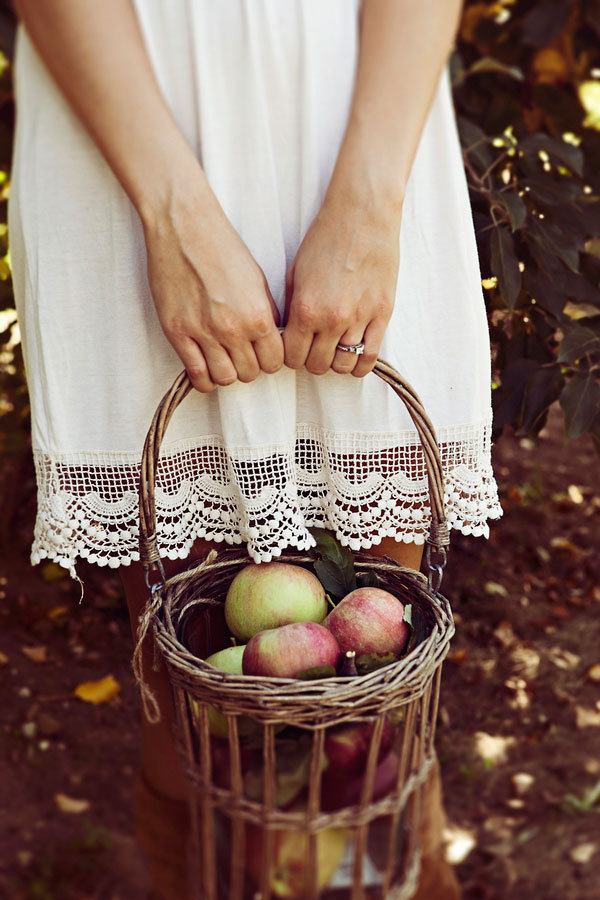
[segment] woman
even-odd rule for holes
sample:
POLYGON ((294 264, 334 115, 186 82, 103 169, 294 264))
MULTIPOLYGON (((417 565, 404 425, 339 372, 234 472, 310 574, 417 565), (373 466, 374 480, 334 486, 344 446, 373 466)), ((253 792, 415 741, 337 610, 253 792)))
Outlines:
MULTIPOLYGON (((461 12, 459 0, 218 0, 19 0, 20 30, 16 66, 18 114, 10 215, 11 253, 31 401, 39 506, 32 560, 50 557, 74 572, 77 557, 120 568, 134 628, 146 595, 137 555, 137 472, 143 440, 154 409, 183 364, 196 388, 169 428, 158 480, 158 532, 171 570, 220 542, 245 543, 255 561, 267 561, 289 546, 305 549, 313 543, 307 527, 324 524, 353 548, 366 547, 418 569, 427 527, 427 495, 423 463, 412 423, 389 388, 369 373, 381 353, 415 386, 435 425, 445 468, 449 522, 467 533, 487 534, 486 519, 500 515, 489 457, 490 399, 489 346, 473 228, 445 65, 461 12)), ((160 726, 143 721, 143 756, 139 795, 142 842, 151 847, 155 880, 167 896, 185 896, 173 860, 182 843, 153 832, 150 809, 183 822, 185 789, 169 724, 173 715, 164 671, 152 676, 163 714, 160 726)), ((438 833, 426 870, 442 881, 438 833)))

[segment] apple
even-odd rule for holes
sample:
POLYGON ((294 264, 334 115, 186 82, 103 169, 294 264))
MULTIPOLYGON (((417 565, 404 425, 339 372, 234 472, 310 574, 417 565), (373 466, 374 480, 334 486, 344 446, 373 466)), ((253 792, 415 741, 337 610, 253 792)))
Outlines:
POLYGON ((390 654, 399 655, 405 647, 410 635, 410 629, 408 623, 404 621, 404 606, 397 598, 387 591, 378 588, 367 587, 356 589, 344 597, 330 613, 323 622, 324 627, 328 628, 337 640, 342 652, 354 649, 357 657, 373 654, 379 656, 384 656, 390 654))
POLYGON ((275 562, 251 564, 242 569, 234 578, 228 590, 225 602, 225 618, 230 631, 241 640, 246 641, 258 632, 295 622, 322 622, 327 613, 327 600, 323 586, 312 572, 299 566, 275 562))
MULTIPOLYGON (((349 779, 362 775, 365 770, 374 727, 374 722, 352 722, 327 730, 324 743, 324 750, 327 761, 326 775, 330 777, 349 779)), ((389 720, 385 719, 379 748, 378 762, 390 751, 394 737, 394 728, 389 720)))
MULTIPOLYGON (((213 784, 225 789, 231 789, 230 747, 228 741, 214 737, 211 741, 211 767, 213 784)), ((258 752, 240 744, 240 764, 242 776, 253 771, 255 766, 261 763, 256 758, 258 752)))
MULTIPOLYGON (((205 662, 219 670, 228 673, 242 675, 242 661, 245 645, 229 646, 217 652, 208 657, 205 662)), ((228 738, 228 728, 227 717, 212 706, 209 706, 208 711, 209 729, 212 735, 223 738, 228 738)), ((262 727, 259 723, 245 716, 238 716, 237 721, 239 736, 245 736, 257 732, 262 727)), ((190 697, 190 701, 193 717, 199 722, 199 707, 197 701, 190 697)))
MULTIPOLYGON (((364 774, 350 779, 337 778, 324 773, 321 788, 321 806, 323 811, 328 812, 347 807, 357 805, 360 801, 364 780, 364 774)), ((400 759, 396 752, 390 751, 379 763, 375 772, 371 802, 381 799, 395 787, 400 763, 400 759)))
POLYGON ((243 655, 242 670, 244 674, 264 676, 293 678, 310 669, 323 666, 331 666, 336 669, 339 661, 340 651, 337 641, 329 630, 314 622, 298 622, 262 631, 250 638, 243 655))
MULTIPOLYGON (((302 898, 306 896, 306 875, 308 864, 308 838, 305 833, 293 830, 276 830, 273 835, 273 850, 270 862, 270 888, 273 895, 279 898, 302 898)), ((316 833, 317 890, 322 891, 334 876, 343 858, 347 841, 347 833, 345 829, 337 828, 327 828, 316 833)), ((264 830, 257 826, 249 825, 247 829, 247 870, 254 884, 259 886, 261 877, 262 853, 264 830)))

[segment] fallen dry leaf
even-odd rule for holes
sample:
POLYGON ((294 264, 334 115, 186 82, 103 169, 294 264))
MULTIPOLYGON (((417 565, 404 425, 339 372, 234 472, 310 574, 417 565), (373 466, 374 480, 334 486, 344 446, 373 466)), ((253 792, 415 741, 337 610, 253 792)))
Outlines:
POLYGON ((87 681, 80 684, 74 689, 74 695, 86 702, 94 704, 99 704, 107 702, 114 698, 120 692, 121 686, 112 674, 101 679, 93 681, 87 681))
POLYGON ((504 597, 508 597, 508 591, 503 585, 493 581, 487 581, 484 585, 484 589, 485 593, 492 596, 494 595, 504 597))
POLYGON ((502 647, 507 648, 513 645, 516 639, 511 623, 505 620, 497 625, 493 632, 494 637, 502 647))
POLYGON ((9 663, 9 657, 5 654, 1 652, 0 653, 0 665, 8 665, 9 663))
POLYGON ((68 575, 68 570, 53 562, 46 562, 41 569, 41 578, 47 583, 52 583, 65 577, 68 575))
POLYGON ((466 648, 462 648, 448 654, 447 659, 451 662, 457 665, 461 665, 465 663, 467 659, 468 655, 468 651, 466 648))
POLYGON ((576 705, 575 709, 576 717, 576 724, 577 728, 582 729, 588 727, 600 727, 600 711, 589 708, 576 705))
POLYGON ((38 646, 23 646, 20 648, 22 653, 30 660, 37 663, 44 663, 48 661, 47 654, 47 647, 40 645, 38 646))
POLYGON ((587 842, 574 847, 568 852, 573 861, 582 864, 588 864, 597 851, 598 847, 595 843, 587 842))
POLYGON ((589 669, 587 673, 587 677, 592 681, 596 682, 600 682, 600 663, 592 665, 589 669))
POLYGON ((86 811, 90 808, 89 800, 73 798, 61 793, 54 794, 54 801, 61 812, 72 814, 80 814, 86 811))
POLYGON ((48 613, 48 617, 52 620, 60 619, 68 615, 69 611, 69 607, 66 605, 59 605, 52 608, 48 613))
POLYGON ((580 656, 556 645, 548 650, 548 656, 551 662, 557 667, 564 670, 575 668, 580 662, 580 656))
POLYGON ((585 553, 581 548, 577 546, 571 541, 569 539, 562 536, 555 536, 550 540, 550 545, 553 550, 577 560, 581 558, 585 553))

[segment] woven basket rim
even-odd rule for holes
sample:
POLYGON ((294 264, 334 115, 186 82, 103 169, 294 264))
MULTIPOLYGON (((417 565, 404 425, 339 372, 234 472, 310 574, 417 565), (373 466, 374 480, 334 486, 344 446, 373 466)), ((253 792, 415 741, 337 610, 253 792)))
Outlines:
MULTIPOLYGON (((233 688, 265 688, 265 695, 272 696, 275 688, 282 695, 293 695, 299 702, 305 692, 307 702, 317 696, 321 701, 334 696, 339 700, 343 695, 356 693, 358 683, 363 690, 388 682, 413 663, 417 663, 416 669, 420 680, 428 668, 434 669, 445 656, 455 629, 449 601, 440 593, 433 594, 428 587, 426 578, 419 572, 407 569, 391 559, 373 556, 360 551, 354 553, 358 571, 363 564, 373 569, 383 564, 398 571, 399 576, 408 578, 416 584, 428 602, 436 620, 429 635, 406 655, 367 674, 351 677, 335 675, 305 680, 287 677, 243 675, 223 672, 195 655, 183 645, 177 636, 171 618, 172 601, 164 597, 178 577, 168 580, 164 586, 156 590, 162 601, 152 616, 153 631, 163 652, 167 652, 169 664, 185 669, 187 677, 193 677, 205 687, 224 685, 233 688), (428 657, 422 665, 418 665, 419 657, 428 657)), ((204 563, 203 574, 209 575, 212 569, 224 569, 223 562, 228 555, 238 557, 238 562, 230 562, 232 568, 238 564, 240 555, 251 562, 247 553, 239 549, 227 548, 218 552, 213 561, 204 563)), ((291 551, 277 558, 282 561, 295 560, 312 563, 312 556, 291 551)), ((182 575, 189 577, 190 569, 182 575)), ((194 606, 193 600, 186 608, 194 606)), ((196 602, 203 601, 200 596, 196 602)))

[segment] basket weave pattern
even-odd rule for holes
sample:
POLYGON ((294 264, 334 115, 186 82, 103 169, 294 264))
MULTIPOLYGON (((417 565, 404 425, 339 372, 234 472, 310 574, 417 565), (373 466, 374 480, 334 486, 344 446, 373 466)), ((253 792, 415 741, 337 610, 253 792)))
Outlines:
MULTIPOLYGON (((226 646, 222 603, 235 574, 250 561, 245 551, 231 549, 215 553, 165 582, 155 536, 154 479, 161 441, 173 411, 191 389, 184 372, 159 406, 145 444, 140 485, 141 558, 156 580, 138 632, 139 641, 134 663, 148 717, 156 720, 158 710, 141 673, 141 642, 150 624, 169 674, 175 700, 178 744, 190 788, 194 889, 201 900, 265 900, 278 896, 317 898, 390 898, 408 900, 416 888, 419 868, 418 830, 422 787, 434 758, 433 744, 442 663, 454 630, 449 604, 424 576, 392 561, 360 552, 354 554, 357 573, 376 571, 381 586, 418 610, 426 623, 427 637, 401 660, 363 676, 319 678, 311 681, 234 675, 218 671, 201 658, 226 646), (342 723, 369 723, 370 739, 358 796, 324 809, 324 750, 327 736, 342 723), (290 804, 281 799, 281 734, 306 746, 306 766, 299 796, 290 804), (280 893, 275 876, 282 844, 290 834, 304 853, 291 894, 280 893), (331 835, 344 835, 347 875, 322 878, 325 840, 331 835), (377 786, 385 731, 392 722, 393 779, 382 795, 377 786), (210 726, 211 706, 226 717, 227 737, 215 738, 210 726), (259 775, 259 790, 248 788, 247 757, 259 775), (239 724, 250 719, 255 722, 251 748, 239 724), (190 634, 202 634, 202 648, 191 647, 190 634)), ((390 366, 380 361, 375 370, 405 402, 421 438, 429 477, 432 524, 429 542, 432 549, 443 553, 448 541, 438 449, 435 435, 415 393, 390 366)), ((310 567, 313 558, 297 552, 284 553, 279 561, 310 567)))

